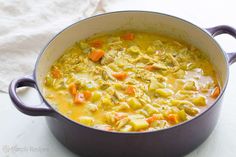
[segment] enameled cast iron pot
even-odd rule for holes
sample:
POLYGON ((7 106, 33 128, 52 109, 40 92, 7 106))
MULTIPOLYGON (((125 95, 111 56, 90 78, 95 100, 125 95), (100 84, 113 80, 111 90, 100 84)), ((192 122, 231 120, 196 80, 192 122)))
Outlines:
POLYGON ((220 26, 204 30, 193 24, 187 21, 171 16, 154 12, 140 11, 123 11, 119 12, 115 12, 94 16, 80 21, 68 27, 62 31, 51 40, 42 51, 37 61, 33 75, 23 77, 12 81, 9 87, 9 93, 12 101, 16 108, 27 115, 36 116, 45 116, 49 127, 51 131, 58 140, 71 150, 83 156, 116 157, 138 157, 145 156, 150 157, 181 156, 191 151, 203 142, 210 134, 216 125, 221 107, 221 103, 228 79, 229 71, 229 65, 236 61, 236 53, 225 53, 213 38, 216 35, 226 33, 236 37, 236 30, 228 26, 220 26), (96 129, 79 124, 67 118, 54 109, 45 99, 42 93, 43 80, 53 62, 62 55, 64 49, 72 45, 74 42, 92 35, 99 32, 107 32, 118 29, 133 30, 155 32, 184 41, 197 47, 208 55, 216 70, 221 83, 221 93, 213 105, 212 105, 205 111, 193 119, 178 125, 169 128, 156 131, 144 132, 128 133, 110 132, 96 129), (16 89, 25 86, 32 87, 37 89, 42 99, 42 103, 40 107, 24 104, 17 95, 16 89))

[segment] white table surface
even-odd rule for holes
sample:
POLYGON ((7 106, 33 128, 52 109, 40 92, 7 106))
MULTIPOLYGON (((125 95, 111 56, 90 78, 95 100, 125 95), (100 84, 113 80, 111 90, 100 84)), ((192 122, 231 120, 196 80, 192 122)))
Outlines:
MULTIPOLYGON (((43 117, 33 117, 27 116, 21 113, 14 107, 9 98, 8 94, 0 93, 0 157, 48 157, 73 157, 77 156, 68 150, 57 141, 50 132, 43 117)), ((201 27, 208 27, 223 24, 227 24, 236 27, 235 8, 234 2, 229 0, 219 1, 207 1, 200 0, 196 1, 182 0, 177 1, 175 0, 145 0, 147 1, 139 0, 136 1, 132 0, 120 1, 116 0, 114 4, 110 4, 106 7, 108 11, 131 9, 151 10, 170 14, 181 17, 194 23, 201 27)), ((222 105, 222 109, 218 124, 213 132, 205 142, 191 153, 186 156, 189 157, 236 157, 236 80, 236 64, 231 66, 230 67, 230 76, 228 86, 224 96, 224 100, 222 105)), ((216 38, 218 42, 222 45, 223 49, 227 51, 236 51, 236 40, 226 35, 221 36, 216 38)), ((39 101, 37 93, 35 90, 30 89, 20 92, 19 94, 26 103, 30 103, 37 104, 39 101)))

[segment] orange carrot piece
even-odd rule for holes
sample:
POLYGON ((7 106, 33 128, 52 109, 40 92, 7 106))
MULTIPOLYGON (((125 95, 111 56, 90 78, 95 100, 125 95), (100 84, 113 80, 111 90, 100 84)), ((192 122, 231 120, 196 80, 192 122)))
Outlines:
POLYGON ((167 117, 168 122, 173 123, 171 124, 175 124, 178 123, 178 119, 177 114, 169 114, 167 117))
POLYGON ((116 73, 112 74, 112 76, 119 80, 121 80, 121 81, 126 79, 128 75, 128 74, 124 72, 119 72, 121 73, 116 73))
POLYGON ((148 65, 144 67, 146 68, 144 69, 151 71, 152 71, 156 68, 152 65, 148 65))
POLYGON ((126 88, 125 93, 132 96, 135 95, 135 88, 132 86, 130 85, 126 88))
POLYGON ((52 77, 57 79, 61 78, 62 75, 60 70, 57 68, 53 68, 51 72, 52 76, 52 77))
POLYGON ((218 86, 216 86, 212 92, 211 95, 212 98, 217 98, 220 93, 220 87, 218 86))
POLYGON ((82 104, 85 100, 84 94, 82 93, 77 93, 74 98, 74 103, 77 104, 82 104))
POLYGON ((76 84, 71 84, 69 87, 69 91, 72 96, 75 96, 77 92, 77 88, 76 84))
POLYGON ((157 120, 158 118, 154 113, 152 116, 146 119, 146 121, 150 124, 157 120))
POLYGON ((155 115, 150 116, 152 117, 146 118, 146 121, 150 124, 159 118, 154 114, 155 115))
POLYGON ((104 56, 105 52, 102 50, 100 49, 96 49, 94 50, 88 55, 89 59, 90 59, 95 62, 99 60, 104 56))
POLYGON ((92 94, 90 91, 87 90, 83 92, 85 99, 88 100, 91 98, 92 94))
POLYGON ((144 132, 146 130, 142 129, 140 130, 137 131, 139 132, 144 132))
POLYGON ((93 47, 97 48, 101 48, 103 44, 104 43, 100 40, 96 39, 96 40, 91 41, 89 44, 93 47))
POLYGON ((134 40, 135 36, 133 33, 128 32, 124 34, 121 36, 122 39, 127 40, 134 40))

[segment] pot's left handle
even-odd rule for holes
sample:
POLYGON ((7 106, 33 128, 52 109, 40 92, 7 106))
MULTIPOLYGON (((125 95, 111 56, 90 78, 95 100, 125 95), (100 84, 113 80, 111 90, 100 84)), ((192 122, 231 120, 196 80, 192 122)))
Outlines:
MULTIPOLYGON (((214 37, 221 34, 228 34, 234 37, 235 39, 236 37, 236 29, 230 26, 225 25, 222 25, 218 26, 210 28, 206 28, 207 31, 214 37)), ((227 53, 228 59, 229 64, 234 64, 232 63, 236 62, 236 52, 229 52, 231 53, 227 53)))
POLYGON ((16 93, 17 88, 22 87, 30 87, 37 88, 36 85, 36 83, 32 76, 31 75, 29 76, 21 77, 21 78, 14 80, 10 83, 9 89, 9 93, 11 100, 17 109, 23 113, 28 114, 26 115, 37 116, 51 116, 55 113, 52 108, 51 108, 48 106, 43 102, 39 105, 35 106, 31 105, 27 105, 21 101, 21 100, 17 95, 17 91, 16 93))

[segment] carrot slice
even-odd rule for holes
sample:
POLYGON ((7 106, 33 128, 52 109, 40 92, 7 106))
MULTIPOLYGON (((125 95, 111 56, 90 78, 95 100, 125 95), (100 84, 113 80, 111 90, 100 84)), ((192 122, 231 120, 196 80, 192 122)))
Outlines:
POLYGON ((74 98, 74 103, 77 104, 82 104, 85 100, 84 94, 82 93, 77 93, 74 98))
POLYGON ((88 55, 89 59, 90 59, 95 62, 99 60, 104 56, 105 52, 102 50, 100 49, 96 49, 94 50, 88 55))
POLYGON ((146 121, 150 124, 157 120, 158 118, 154 113, 152 116, 146 119, 146 121))
POLYGON ((53 68, 51 72, 52 76, 52 77, 57 79, 61 78, 62 75, 60 70, 57 68, 53 68))
POLYGON ((170 114, 167 116, 167 120, 171 123, 174 124, 178 123, 178 119, 177 114, 170 114))
POLYGON ((83 92, 85 99, 88 100, 91 98, 92 94, 90 91, 87 90, 83 92))
POLYGON ((119 72, 121 73, 116 73, 112 74, 112 76, 119 80, 121 80, 121 81, 126 79, 128 75, 128 74, 124 72, 119 72))
POLYGON ((77 88, 76 84, 71 84, 69 87, 69 91, 72 96, 75 96, 77 92, 77 88))
POLYGON ((92 47, 99 48, 101 48, 103 44, 103 42, 102 41, 97 39, 98 40, 94 40, 89 43, 92 47))
POLYGON ((152 71, 156 68, 152 65, 148 65, 144 67, 146 68, 144 69, 151 71, 152 71))
POLYGON ((212 92, 211 95, 212 98, 217 98, 219 96, 220 92, 220 87, 218 86, 216 86, 212 92))
POLYGON ((125 92, 126 94, 131 95, 135 95, 135 88, 133 86, 129 85, 126 89, 125 92))
POLYGON ((139 132, 144 132, 146 130, 142 129, 140 130, 137 131, 139 132))
POLYGON ((128 32, 124 34, 121 36, 122 39, 127 40, 134 40, 135 37, 133 33, 128 32))

